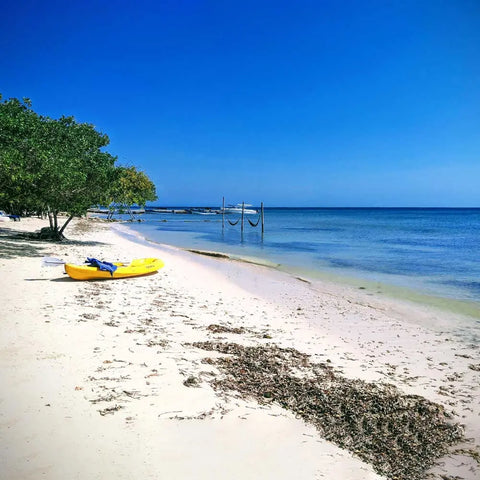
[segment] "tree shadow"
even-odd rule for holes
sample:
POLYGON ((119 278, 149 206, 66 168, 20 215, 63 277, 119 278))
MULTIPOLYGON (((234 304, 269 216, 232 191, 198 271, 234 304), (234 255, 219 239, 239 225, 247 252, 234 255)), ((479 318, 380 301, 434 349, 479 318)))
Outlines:
POLYGON ((59 245, 86 246, 98 246, 109 245, 103 242, 75 240, 65 239, 61 241, 56 241, 44 239, 36 238, 34 233, 21 230, 17 230, 13 228, 4 228, 0 227, 0 258, 11 259, 21 257, 36 257, 45 255, 52 246, 59 245))
POLYGON ((38 245, 31 242, 27 240, 19 238, 15 238, 11 240, 0 235, 0 258, 7 259, 11 259, 21 257, 36 257, 40 256, 44 254, 47 247, 46 245, 38 245))
POLYGON ((98 241, 78 240, 72 240, 66 239, 58 243, 64 245, 85 246, 99 246, 110 245, 107 243, 98 241))

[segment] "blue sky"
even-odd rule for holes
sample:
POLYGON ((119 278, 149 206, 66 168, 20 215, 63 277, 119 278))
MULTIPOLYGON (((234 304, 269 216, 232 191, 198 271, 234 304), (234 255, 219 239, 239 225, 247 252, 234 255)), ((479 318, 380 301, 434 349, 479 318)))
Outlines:
POLYGON ((123 164, 132 164, 145 171, 157 185, 158 205, 219 205, 223 195, 230 204, 242 201, 270 206, 480 206, 480 4, 479 0, 329 1, 200 1, 91 1, 74 2, 24 0, 0 3, 0 91, 4 97, 29 97, 36 112, 56 118, 64 114, 94 125, 111 138, 108 150, 123 164))

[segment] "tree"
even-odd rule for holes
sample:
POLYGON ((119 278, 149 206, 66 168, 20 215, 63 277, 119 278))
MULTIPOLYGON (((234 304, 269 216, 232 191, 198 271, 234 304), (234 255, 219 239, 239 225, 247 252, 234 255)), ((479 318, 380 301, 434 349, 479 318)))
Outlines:
POLYGON ((137 170, 134 166, 128 167, 120 166, 116 168, 115 177, 111 190, 111 206, 109 216, 111 218, 116 207, 125 207, 133 219, 133 215, 131 207, 134 205, 144 207, 147 201, 153 201, 157 199, 155 186, 145 173, 137 170))
POLYGON ((35 186, 35 180, 39 171, 41 161, 39 148, 34 146, 42 136, 41 132, 43 119, 30 108, 30 102, 27 98, 22 101, 15 99, 10 99, 0 103, 0 206, 11 213, 18 213, 22 210, 28 210, 35 209, 39 202, 37 196, 38 192, 35 186))
POLYGON ((48 214, 50 225, 47 234, 56 239, 62 239, 64 230, 74 216, 85 214, 90 205, 106 202, 109 197, 110 188, 116 176, 115 157, 100 150, 109 144, 108 136, 96 131, 93 125, 76 122, 73 117, 62 117, 58 120, 36 114, 33 110, 29 100, 8 99, 0 103, 0 206, 6 210, 17 213, 21 210, 44 212, 48 214), (66 212, 69 218, 61 227, 58 223, 59 212, 66 212))
POLYGON ((108 200, 108 193, 115 176, 115 165, 116 158, 100 150, 110 142, 107 136, 96 131, 92 125, 77 122, 71 117, 62 117, 58 120, 49 120, 46 125, 50 149, 39 183, 39 187, 49 215, 51 230, 61 237, 65 228, 73 217, 85 214, 92 204, 103 203, 108 200), (69 217, 63 226, 59 227, 57 221, 57 214, 62 211, 68 213, 69 217))

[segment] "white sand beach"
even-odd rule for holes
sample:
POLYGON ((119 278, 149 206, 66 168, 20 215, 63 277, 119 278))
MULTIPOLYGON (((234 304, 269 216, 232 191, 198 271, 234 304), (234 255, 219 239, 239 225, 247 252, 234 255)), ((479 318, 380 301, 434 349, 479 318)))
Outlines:
POLYGON ((309 354, 312 362, 325 362, 345 378, 393 384, 405 395, 418 395, 443 406, 454 422, 464 425, 466 440, 429 469, 430 478, 480 479, 480 465, 466 450, 480 451, 480 327, 477 321, 425 306, 379 296, 348 286, 323 282, 311 282, 265 267, 200 255, 167 246, 136 242, 117 232, 118 226, 91 220, 75 220, 66 230, 67 242, 56 244, 14 237, 19 230, 34 231, 46 225, 40 219, 28 218, 0 225, 0 290, 2 294, 0 345, 0 477, 10 480, 39 479, 260 479, 264 480, 321 479, 371 480, 385 478, 355 454, 322 438, 317 429, 274 401, 259 402, 238 393, 215 390, 210 382, 222 373, 204 358, 222 356, 193 346, 193 342, 230 342, 245 346, 278 346, 309 354), (166 266, 155 275, 109 281, 81 282, 72 280, 59 268, 42 268, 41 257, 56 256, 73 263, 83 263, 87 256, 111 261, 160 256, 166 266))

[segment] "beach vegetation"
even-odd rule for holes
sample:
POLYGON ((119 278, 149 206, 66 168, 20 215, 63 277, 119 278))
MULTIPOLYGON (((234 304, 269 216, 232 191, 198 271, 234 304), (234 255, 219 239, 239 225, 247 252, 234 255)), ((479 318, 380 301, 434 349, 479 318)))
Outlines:
POLYGON ((58 119, 40 115, 32 109, 30 100, 12 98, 4 100, 0 97, 0 208, 15 214, 35 213, 47 217, 50 224, 38 234, 43 238, 58 240, 64 239, 64 231, 73 217, 84 215, 90 206, 96 204, 109 204, 113 198, 124 204, 143 202, 156 198, 154 185, 143 172, 139 172, 133 167, 119 167, 115 165, 117 158, 104 150, 109 144, 109 136, 96 130, 95 125, 77 122, 73 116, 63 116, 58 119), (66 220, 59 222, 61 214, 66 214, 66 220))
POLYGON ((153 201, 157 199, 156 190, 155 185, 143 171, 139 171, 133 166, 128 167, 118 166, 115 170, 115 179, 110 190, 111 200, 109 207, 109 218, 112 218, 116 210, 127 212, 133 220, 134 216, 132 209, 133 204, 143 208, 147 201, 153 201))
POLYGON ((9 213, 18 213, 22 210, 35 210, 36 198, 38 191, 35 184, 36 171, 38 171, 40 162, 38 150, 33 146, 41 136, 42 118, 30 108, 31 104, 28 99, 19 100, 13 98, 0 103, 0 206, 9 213))

